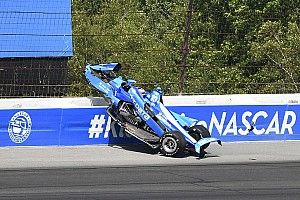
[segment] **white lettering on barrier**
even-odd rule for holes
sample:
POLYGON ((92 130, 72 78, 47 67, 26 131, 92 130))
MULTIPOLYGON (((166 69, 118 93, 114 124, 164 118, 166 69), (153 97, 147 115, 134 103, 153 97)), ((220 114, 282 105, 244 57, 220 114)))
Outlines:
POLYGON ((208 128, 211 133, 215 127, 220 136, 225 136, 229 134, 246 136, 252 131, 256 135, 270 134, 273 133, 278 135, 283 134, 287 131, 288 134, 293 134, 293 126, 295 125, 297 117, 295 111, 285 111, 282 122, 278 112, 278 111, 271 116, 270 117, 266 111, 260 111, 253 113, 250 111, 245 111, 242 115, 240 120, 242 124, 239 127, 236 123, 240 121, 237 118, 237 113, 235 112, 229 117, 227 112, 222 112, 221 118, 218 118, 214 112, 212 113, 211 118, 209 124, 205 121, 202 120, 197 123, 204 126, 208 128), (226 125, 225 123, 226 119, 230 119, 226 125))
MULTIPOLYGON (((268 114, 264 111, 260 111, 258 112, 254 115, 252 120, 253 124, 257 124, 257 122, 258 118, 262 118, 260 117, 267 118, 268 116, 268 114)), ((261 135, 265 132, 265 128, 257 129, 256 125, 255 127, 254 125, 253 133, 257 135, 261 135)))
POLYGON ((249 111, 247 111, 243 113, 242 118, 242 123, 245 127, 244 131, 241 127, 240 129, 239 127, 238 132, 240 135, 247 135, 249 132, 250 127, 251 129, 251 125, 247 119, 247 118, 252 116, 252 113, 249 111))
POLYGON ((223 112, 222 115, 220 122, 219 121, 216 116, 214 112, 213 111, 212 116, 210 122, 210 123, 209 127, 210 133, 213 128, 213 126, 215 126, 219 133, 220 134, 221 134, 224 126, 226 116, 226 112, 223 112))
POLYGON ((273 117, 266 131, 265 130, 265 134, 269 134, 270 132, 274 132, 276 134, 281 134, 279 127, 279 121, 278 112, 276 112, 273 117))
POLYGON ((105 115, 95 115, 93 119, 91 119, 90 124, 91 125, 88 131, 90 140, 91 139, 96 138, 100 138, 100 136, 102 133, 104 138, 109 138, 109 134, 111 131, 112 137, 116 138, 118 137, 122 138, 126 136, 126 137, 130 137, 132 136, 126 133, 125 132, 123 127, 118 128, 118 130, 116 130, 115 122, 111 120, 111 117, 108 117, 107 121, 105 117, 105 115), (105 130, 104 128, 105 126, 105 130))
POLYGON ((103 127, 105 124, 105 115, 101 115, 99 118, 99 115, 95 115, 94 118, 95 119, 92 119, 90 123, 91 127, 90 127, 88 132, 89 134, 89 138, 99 138, 101 133, 103 133, 103 127))
MULTIPOLYGON (((218 118, 214 112, 212 113, 211 118, 209 124, 205 121, 200 121, 196 124, 200 124, 208 128, 210 132, 215 128, 220 136, 225 136, 230 134, 234 135, 240 135, 245 136, 252 132, 256 135, 278 134, 277 135, 283 134, 287 131, 288 134, 293 134, 293 126, 295 125, 297 117, 295 111, 285 111, 283 118, 279 118, 279 114, 277 110, 271 117, 266 111, 260 111, 253 113, 250 111, 246 111, 242 114, 241 119, 237 118, 237 113, 234 111, 230 117, 227 112, 222 112, 221 118, 218 118), (239 119, 241 121, 241 125, 238 126, 239 119), (229 123, 225 124, 226 120, 229 123)), ((108 138, 110 131, 113 138, 122 137, 130 137, 130 135, 125 133, 124 128, 120 128, 116 130, 115 122, 112 121, 110 117, 106 120, 104 115, 95 115, 93 119, 91 119, 90 123, 91 127, 89 129, 89 138, 99 138, 102 133, 104 133, 104 138, 108 138)))
POLYGON ((111 129, 111 117, 108 117, 108 118, 105 130, 104 137, 104 138, 108 138, 109 134, 109 132, 111 129))
POLYGON ((293 134, 293 132, 292 128, 294 125, 296 121, 296 119, 297 117, 295 112, 291 111, 286 111, 284 117, 282 125, 281 134, 284 134, 285 130, 289 130, 288 131, 289 134, 293 134), (291 117, 291 121, 289 124, 288 121, 289 117, 291 117))
POLYGON ((224 130, 223 135, 227 135, 229 133, 234 133, 232 134, 237 135, 237 127, 236 129, 237 125, 236 112, 234 112, 229 122, 226 127, 225 132, 224 130))

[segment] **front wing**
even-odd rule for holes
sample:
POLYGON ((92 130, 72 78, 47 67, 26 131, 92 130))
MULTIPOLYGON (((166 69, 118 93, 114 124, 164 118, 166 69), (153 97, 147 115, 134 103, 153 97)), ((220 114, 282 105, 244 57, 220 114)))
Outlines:
POLYGON ((195 151, 200 154, 201 149, 201 145, 202 146, 209 143, 214 142, 216 142, 220 145, 222 145, 220 140, 216 138, 209 137, 207 138, 203 138, 198 141, 195 145, 195 151))

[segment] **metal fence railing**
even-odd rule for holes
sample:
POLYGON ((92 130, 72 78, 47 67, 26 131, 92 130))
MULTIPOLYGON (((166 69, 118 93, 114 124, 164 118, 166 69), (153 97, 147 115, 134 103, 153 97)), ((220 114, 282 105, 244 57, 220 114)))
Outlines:
POLYGON ((68 58, 20 58, 18 59, 0 59, 0 97, 45 97, 66 96, 68 93, 68 73, 67 66, 68 58))

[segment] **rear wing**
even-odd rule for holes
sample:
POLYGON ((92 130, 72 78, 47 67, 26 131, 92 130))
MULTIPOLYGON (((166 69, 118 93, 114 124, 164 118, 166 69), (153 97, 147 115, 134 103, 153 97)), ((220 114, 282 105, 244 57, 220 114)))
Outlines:
POLYGON ((106 64, 88 64, 86 67, 86 69, 91 69, 96 71, 107 72, 113 71, 116 72, 120 70, 121 68, 121 64, 119 63, 108 63, 106 64))
POLYGON ((115 78, 116 78, 116 76, 115 72, 119 71, 121 68, 121 64, 117 63, 109 63, 105 64, 89 64, 86 66, 85 73, 87 79, 90 80, 92 79, 91 76, 95 76, 100 79, 104 82, 107 83, 115 78))

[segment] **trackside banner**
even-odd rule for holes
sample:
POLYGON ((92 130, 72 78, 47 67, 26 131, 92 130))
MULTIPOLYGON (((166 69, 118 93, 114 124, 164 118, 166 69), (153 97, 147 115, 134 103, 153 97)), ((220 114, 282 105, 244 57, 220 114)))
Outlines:
POLYGON ((257 141, 280 140, 300 140, 300 120, 297 116, 300 112, 300 105, 252 105, 242 106, 240 105, 236 106, 230 105, 232 106, 205 106, 171 107, 170 109, 176 112, 185 114, 198 120, 197 124, 203 125, 209 129, 213 136, 219 138, 223 141, 233 142, 236 141, 257 141))
MULTIPOLYGON (((124 133, 124 130, 113 123, 106 113, 106 107, 93 107, 91 108, 68 108, 46 109, 18 109, 0 110, 0 146, 37 146, 60 145, 66 146, 75 145, 104 144, 127 144, 140 143, 137 140, 124 133)), ((197 124, 201 124, 208 128, 214 137, 220 138, 223 142, 246 141, 292 140, 300 140, 300 120, 298 114, 300 110, 300 105, 228 105, 224 106, 176 106, 168 107, 173 111, 197 119, 197 124)))

